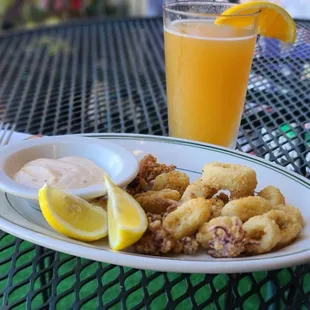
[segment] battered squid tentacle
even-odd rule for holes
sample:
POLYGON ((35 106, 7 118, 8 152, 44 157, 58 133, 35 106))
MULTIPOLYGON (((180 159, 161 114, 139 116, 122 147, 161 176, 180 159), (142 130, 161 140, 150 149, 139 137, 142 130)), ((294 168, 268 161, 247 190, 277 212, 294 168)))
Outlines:
POLYGON ((251 218, 243 224, 243 230, 245 231, 248 241, 246 245, 246 252, 253 254, 259 254, 266 253, 270 251, 277 245, 280 240, 281 233, 279 228, 275 221, 269 218, 264 215, 258 215, 260 216, 255 216, 251 218))
POLYGON ((164 164, 161 164, 157 162, 157 158, 149 154, 145 156, 142 159, 139 164, 139 169, 138 176, 144 178, 146 182, 149 182, 153 180, 159 175, 163 173, 167 173, 171 171, 174 171, 176 167, 173 165, 168 166, 164 164))
POLYGON ((162 225, 163 219, 165 215, 161 214, 155 214, 147 213, 148 223, 148 229, 142 237, 134 246, 137 252, 145 254, 155 255, 159 255, 171 253, 176 253, 193 254, 197 251, 199 246, 198 243, 193 236, 184 237, 179 240, 175 240, 170 234, 162 225))
POLYGON ((289 244, 290 243, 297 238, 297 237, 300 233, 302 229, 302 224, 298 221, 297 217, 293 216, 290 215, 281 210, 272 210, 267 213, 264 215, 268 218, 275 221, 275 222, 278 226, 280 230, 280 239, 277 245, 277 247, 282 247, 289 244))
POLYGON ((237 217, 228 217, 223 216, 212 219, 208 222, 203 224, 200 228, 197 234, 196 239, 202 247, 206 248, 208 254, 214 257, 237 257, 244 252, 245 246, 245 234, 242 228, 242 221, 237 217))
POLYGON ((261 215, 271 210, 273 206, 269 201, 263 198, 256 196, 252 196, 248 197, 242 198, 235 200, 233 200, 227 203, 222 210, 222 216, 238 216, 244 222, 254 216, 261 215))
POLYGON ((217 190, 207 185, 203 182, 201 178, 199 178, 187 187, 185 191, 182 196, 181 201, 183 202, 200 197, 205 198, 210 198, 215 194, 217 193, 217 190))
POLYGON ((184 237, 179 240, 176 241, 176 244, 172 251, 175 253, 181 253, 183 252, 185 254, 192 254, 196 253, 199 247, 199 245, 197 241, 196 241, 194 237, 184 237))
POLYGON ((148 228, 140 240, 135 244, 135 248, 139 253, 155 255, 165 254, 173 251, 174 247, 176 246, 176 242, 162 226, 162 216, 158 214, 147 213, 148 223, 148 228))
POLYGON ((131 195, 134 196, 134 195, 148 191, 151 187, 149 183, 145 181, 145 179, 139 176, 138 176, 126 187, 126 191, 131 195))
POLYGON ((137 175, 135 179, 131 183, 127 185, 126 190, 130 195, 135 195, 147 191, 151 189, 151 183, 158 175, 172 171, 174 171, 176 167, 173 165, 168 166, 164 164, 157 163, 157 158, 149 154, 144 156, 139 163, 139 170, 137 175))
POLYGON ((234 164, 226 164, 215 162, 204 165, 202 180, 205 184, 205 185, 218 190, 229 190, 231 194, 231 198, 235 199, 254 195, 254 191, 257 185, 257 181, 256 174, 254 170, 248 167, 240 165, 234 164))
POLYGON ((271 185, 266 187, 259 192, 258 191, 258 196, 259 196, 266 199, 267 200, 275 206, 283 204, 285 204, 285 199, 284 197, 279 189, 271 185))

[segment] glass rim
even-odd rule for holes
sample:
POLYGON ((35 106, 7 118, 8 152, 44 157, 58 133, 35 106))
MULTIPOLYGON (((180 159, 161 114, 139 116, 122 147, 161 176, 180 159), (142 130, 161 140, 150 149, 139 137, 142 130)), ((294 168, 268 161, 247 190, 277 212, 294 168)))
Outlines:
MULTIPOLYGON (((186 12, 171 8, 173 6, 178 5, 176 4, 190 5, 194 5, 198 4, 203 5, 207 5, 222 6, 233 7, 239 4, 237 4, 225 2, 203 1, 176 1, 168 4, 164 4, 163 6, 163 10, 168 12, 182 15, 186 16, 199 17, 203 17, 202 13, 186 12)), ((222 16, 227 18, 242 17, 252 17, 257 15, 262 11, 260 10, 254 11, 256 12, 245 14, 239 14, 227 15, 219 13, 205 13, 206 17, 207 15, 214 16, 222 16)))

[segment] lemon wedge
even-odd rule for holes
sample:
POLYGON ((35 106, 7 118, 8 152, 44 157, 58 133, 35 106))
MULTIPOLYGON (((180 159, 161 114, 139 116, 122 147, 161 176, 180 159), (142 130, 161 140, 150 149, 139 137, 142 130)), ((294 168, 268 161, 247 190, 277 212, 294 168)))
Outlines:
POLYGON ((296 39, 296 24, 288 12, 278 5, 272 3, 252 0, 235 6, 233 6, 222 13, 224 16, 218 17, 215 21, 216 25, 224 24, 239 27, 245 27, 253 23, 253 17, 244 15, 260 12, 257 18, 258 33, 268 38, 274 38, 290 44, 294 43, 296 39), (226 16, 235 16, 233 17, 224 17, 226 16))
POLYGON ((45 184, 39 191, 39 203, 44 217, 51 227, 52 227, 58 232, 75 239, 83 241, 93 241, 106 237, 108 232, 107 217, 107 212, 102 208, 95 206, 80 198, 45 184))
POLYGON ((118 187, 110 180, 108 176, 105 176, 105 183, 108 195, 108 224, 109 244, 112 250, 121 250, 128 247, 138 241, 146 230, 148 224, 146 215, 143 209, 137 201, 125 191, 118 187))

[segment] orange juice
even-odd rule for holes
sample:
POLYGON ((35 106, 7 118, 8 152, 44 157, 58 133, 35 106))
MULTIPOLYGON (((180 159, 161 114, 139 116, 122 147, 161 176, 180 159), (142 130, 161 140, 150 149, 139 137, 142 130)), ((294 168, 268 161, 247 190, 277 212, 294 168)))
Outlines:
POLYGON ((237 135, 244 103, 256 39, 256 35, 250 34, 249 30, 243 29, 236 29, 222 25, 215 25, 211 22, 184 20, 171 23, 165 30, 165 47, 169 129, 172 136, 201 141, 228 147, 234 145, 237 135))

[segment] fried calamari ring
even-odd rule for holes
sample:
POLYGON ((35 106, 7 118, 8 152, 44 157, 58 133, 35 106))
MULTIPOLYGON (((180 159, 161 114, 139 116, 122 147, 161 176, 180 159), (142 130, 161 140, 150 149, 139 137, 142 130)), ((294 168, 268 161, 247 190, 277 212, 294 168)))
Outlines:
POLYGON ((174 238, 178 240, 184 237, 190 236, 194 234, 198 230, 200 226, 210 218, 211 212, 211 202, 203 198, 198 198, 187 201, 183 204, 173 211, 166 216, 163 221, 163 226, 170 234, 174 238))
POLYGON ((257 181, 256 174, 254 170, 248 167, 240 165, 234 164, 224 164, 215 162, 204 165, 202 179, 207 186, 214 188, 218 190, 229 190, 231 194, 231 198, 235 199, 243 197, 252 196, 257 185, 257 181))
POLYGON ((152 189, 154 191, 159 191, 163 189, 167 189, 176 190, 182 195, 188 186, 189 184, 189 177, 184 173, 177 171, 169 171, 171 172, 161 174, 154 179, 152 189))
POLYGON ((301 213, 299 209, 295 207, 288 205, 277 205, 272 209, 281 210, 290 215, 296 217, 299 222, 303 227, 304 225, 304 221, 301 213))
POLYGON ((205 198, 210 198, 215 194, 217 193, 217 190, 207 185, 199 178, 187 187, 181 199, 182 202, 188 201, 188 200, 200 197, 205 198))
POLYGON ((281 192, 278 188, 275 187, 270 185, 266 187, 259 192, 258 191, 258 196, 259 196, 266 199, 272 203, 275 206, 282 204, 285 204, 285 199, 281 192))
POLYGON ((244 222, 254 216, 261 215, 269 211, 273 208, 272 204, 267 200, 263 198, 256 196, 252 196, 248 197, 242 198, 236 200, 232 200, 226 204, 222 210, 222 216, 237 216, 244 222))
POLYGON ((149 213, 159 214, 165 212, 166 212, 167 208, 177 204, 180 199, 180 194, 177 190, 163 189, 165 190, 157 191, 149 191, 139 194, 135 195, 134 197, 141 205, 145 212, 151 212, 149 213))
POLYGON ((255 216, 251 218, 243 224, 243 229, 245 232, 248 240, 246 246, 246 252, 254 254, 258 254, 265 253, 270 251, 277 245, 280 240, 281 233, 279 228, 275 221, 269 218, 264 215, 258 215, 260 216, 255 216))
POLYGON ((200 227, 199 231, 196 236, 197 242, 207 249, 208 249, 207 253, 214 257, 237 257, 244 251, 245 247, 244 240, 245 234, 242 228, 242 221, 237 217, 229 217, 221 216, 215 218, 204 224, 200 227))
POLYGON ((265 214, 265 216, 272 220, 274 220, 280 229, 280 239, 277 245, 277 247, 282 247, 289 244, 290 243, 299 235, 302 229, 302 225, 301 224, 295 216, 290 216, 292 215, 288 214, 281 210, 272 210, 265 214))

